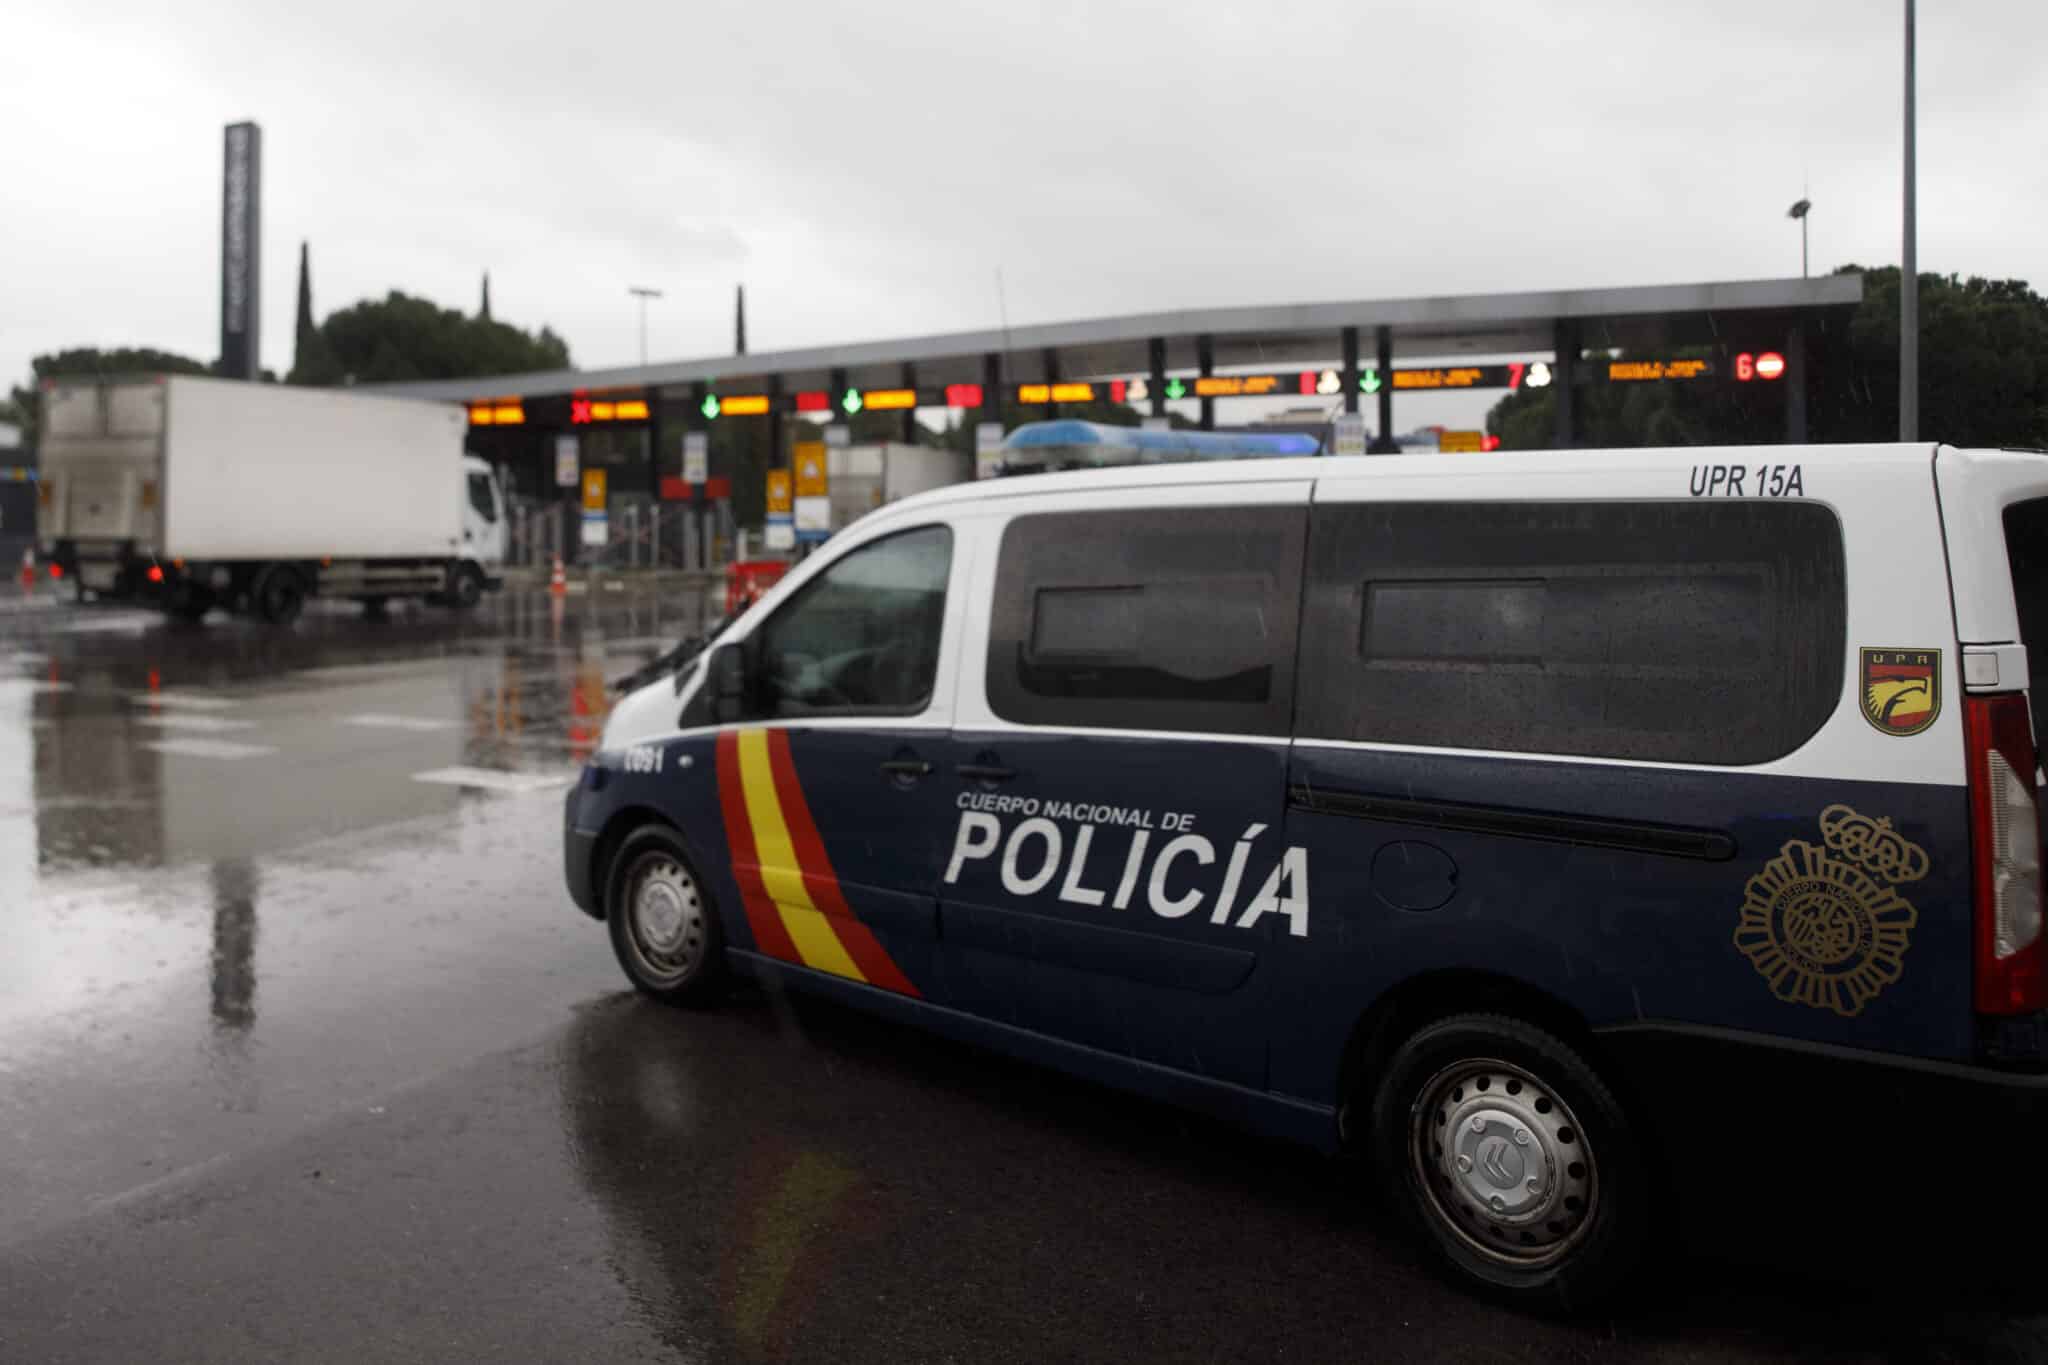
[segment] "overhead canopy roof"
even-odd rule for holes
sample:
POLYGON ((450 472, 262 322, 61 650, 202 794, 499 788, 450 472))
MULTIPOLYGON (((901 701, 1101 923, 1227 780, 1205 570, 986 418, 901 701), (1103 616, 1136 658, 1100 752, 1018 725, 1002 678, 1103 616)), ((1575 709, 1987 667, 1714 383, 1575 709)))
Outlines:
POLYGON ((915 364, 919 383, 979 382, 985 354, 1002 354, 1005 381, 1030 382, 1046 378, 1044 352, 1057 351, 1060 377, 1077 379, 1144 374, 1150 369, 1150 340, 1164 338, 1169 371, 1188 372, 1197 368, 1197 337, 1209 336, 1217 370, 1324 363, 1336 357, 1343 328, 1360 328, 1362 357, 1370 364, 1376 327, 1390 327, 1396 356, 1435 358, 1551 352, 1555 321, 1576 320, 1585 346, 1654 349, 1729 340, 1762 347, 1782 342, 1781 325, 1799 312, 1855 306, 1864 296, 1860 274, 1818 277, 1578 290, 1557 290, 1327 303, 1184 310, 596 370, 566 370, 375 386, 377 391, 424 398, 460 400, 708 383, 726 390, 753 391, 775 376, 786 390, 824 388, 836 368, 861 388, 900 384, 904 363, 915 364))

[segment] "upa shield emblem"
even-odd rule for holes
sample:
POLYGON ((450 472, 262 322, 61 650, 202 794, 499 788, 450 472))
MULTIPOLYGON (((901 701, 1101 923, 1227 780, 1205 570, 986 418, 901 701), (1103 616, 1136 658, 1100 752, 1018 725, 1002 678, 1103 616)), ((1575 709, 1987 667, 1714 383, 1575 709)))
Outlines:
POLYGON ((1864 716, 1874 727, 1889 735, 1906 736, 1922 733, 1932 725, 1940 712, 1941 692, 1940 650, 1931 649, 1895 648, 1861 648, 1859 688, 1864 716))

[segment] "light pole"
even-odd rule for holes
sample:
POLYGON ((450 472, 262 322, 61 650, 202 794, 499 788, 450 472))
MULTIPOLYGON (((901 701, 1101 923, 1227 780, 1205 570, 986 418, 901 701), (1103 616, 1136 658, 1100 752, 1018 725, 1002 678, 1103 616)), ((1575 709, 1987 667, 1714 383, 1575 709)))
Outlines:
POLYGON ((1904 443, 1918 440, 1918 326, 1916 216, 1915 0, 1904 0, 1904 108, 1903 233, 1901 279, 1901 310, 1899 439, 1904 443))
POLYGON ((629 286, 628 293, 639 300, 640 364, 644 367, 647 362, 647 347, 646 316, 647 302, 651 299, 659 299, 663 297, 662 291, 647 287, 629 286))
POLYGON ((1809 276, 1808 256, 1807 219, 1811 206, 1810 200, 1803 197, 1790 206, 1787 217, 1798 220, 1800 226, 1801 238, 1802 278, 1809 276))

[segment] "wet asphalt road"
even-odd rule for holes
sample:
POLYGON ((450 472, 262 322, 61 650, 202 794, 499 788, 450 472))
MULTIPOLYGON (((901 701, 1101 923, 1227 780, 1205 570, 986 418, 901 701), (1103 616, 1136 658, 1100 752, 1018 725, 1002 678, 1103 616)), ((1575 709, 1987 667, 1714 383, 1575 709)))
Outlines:
POLYGON ((2048 1354, 2048 1296, 1929 1288, 1888 1250, 1766 1220, 1745 1239, 1775 1252, 1765 1263, 1676 1258, 1623 1315, 1569 1323, 1520 1317, 1445 1288, 1352 1168, 815 1003, 741 990, 712 1011, 667 1011, 624 991, 600 928, 574 912, 559 884, 559 794, 601 727, 606 682, 698 624, 692 605, 634 593, 557 601, 526 593, 497 599, 468 621, 425 610, 378 623, 322 612, 283 633, 233 622, 174 629, 136 612, 0 604, 0 1360, 639 1359, 848 1361, 2034 1359, 2048 1354))

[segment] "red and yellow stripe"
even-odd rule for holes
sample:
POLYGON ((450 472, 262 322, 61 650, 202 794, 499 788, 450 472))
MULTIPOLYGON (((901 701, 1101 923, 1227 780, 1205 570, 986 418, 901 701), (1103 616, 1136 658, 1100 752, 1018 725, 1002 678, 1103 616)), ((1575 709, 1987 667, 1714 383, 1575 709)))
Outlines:
POLYGON ((717 745, 718 785, 733 869, 758 950, 767 955, 907 995, 920 994, 846 902, 803 794, 790 751, 786 730, 748 729, 721 733, 717 745))

